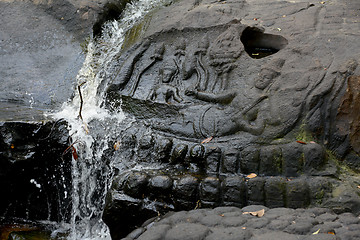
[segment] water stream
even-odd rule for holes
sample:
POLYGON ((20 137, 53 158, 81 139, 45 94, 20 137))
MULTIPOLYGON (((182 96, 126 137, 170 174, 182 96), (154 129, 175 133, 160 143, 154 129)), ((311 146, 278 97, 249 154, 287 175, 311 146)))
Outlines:
MULTIPOLYGON (((102 239, 110 239, 108 229, 101 219, 106 193, 113 177, 113 165, 111 159, 104 158, 104 152, 113 146, 108 143, 113 142, 119 127, 126 116, 120 111, 112 113, 101 107, 104 99, 104 91, 98 91, 99 86, 105 87, 111 77, 113 64, 121 51, 125 33, 140 20, 151 10, 164 4, 165 0, 139 0, 128 4, 122 15, 121 20, 105 23, 101 39, 93 40, 89 42, 85 61, 77 76, 77 86, 80 86, 80 92, 76 89, 73 99, 69 102, 64 104, 60 112, 53 114, 54 119, 64 119, 68 122, 70 135, 72 140, 70 148, 73 154, 72 165, 72 191, 71 195, 72 207, 70 223, 63 223, 62 229, 53 232, 54 237, 61 231, 70 231, 69 240, 102 239), (82 104, 81 115, 79 109, 82 104)), ((69 194, 65 192, 65 196, 69 194)))

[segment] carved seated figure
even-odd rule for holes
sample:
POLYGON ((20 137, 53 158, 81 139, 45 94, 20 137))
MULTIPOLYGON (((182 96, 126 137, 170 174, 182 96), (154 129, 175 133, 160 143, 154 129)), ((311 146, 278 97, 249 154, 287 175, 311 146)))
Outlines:
POLYGON ((179 103, 183 101, 183 100, 178 93, 179 89, 170 84, 171 83, 173 82, 175 77, 178 72, 176 68, 171 68, 164 66, 159 72, 159 78, 160 78, 159 82, 151 92, 147 98, 153 101, 165 103, 169 103, 173 100, 179 103))

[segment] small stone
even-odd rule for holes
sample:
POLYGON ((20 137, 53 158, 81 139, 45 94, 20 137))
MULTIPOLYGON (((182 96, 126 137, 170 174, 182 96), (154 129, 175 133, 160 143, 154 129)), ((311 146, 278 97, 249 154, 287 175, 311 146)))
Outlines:
POLYGON ((205 147, 203 145, 199 144, 192 146, 190 150, 190 156, 191 162, 200 163, 202 164, 202 162, 204 159, 205 151, 205 147))
POLYGON ((252 218, 248 219, 244 225, 244 226, 248 228, 259 229, 265 228, 269 223, 270 222, 269 219, 265 218, 261 218, 254 216, 252 218))
POLYGON ((214 173, 218 172, 220 163, 221 155, 221 149, 217 147, 215 148, 209 148, 207 149, 206 158, 206 172, 209 173, 214 173))
POLYGON ((309 191, 306 179, 302 178, 298 179, 295 179, 291 181, 287 182, 286 189, 286 195, 287 207, 292 208, 303 208, 308 206, 310 202, 309 193, 309 191))
POLYGON ((239 227, 243 225, 246 221, 246 219, 241 216, 233 217, 226 217, 224 213, 224 218, 222 222, 222 225, 228 227, 239 227))
POLYGON ((265 196, 266 206, 271 207, 269 208, 281 207, 285 206, 285 201, 284 203, 285 195, 285 187, 286 181, 284 178, 280 177, 272 177, 274 178, 269 178, 266 180, 264 188, 265 192, 265 196))
MULTIPOLYGON (((326 233, 319 233, 319 234, 307 236, 304 240, 337 240, 338 238, 334 235, 326 233)), ((345 239, 347 239, 346 237, 345 239)))
POLYGON ((198 193, 199 180, 195 177, 188 175, 184 175, 186 176, 182 176, 179 180, 174 181, 174 186, 173 190, 175 198, 179 198, 187 200, 195 200, 198 193))
POLYGON ((172 185, 172 181, 170 177, 169 176, 161 175, 163 176, 158 176, 152 177, 149 181, 149 186, 153 189, 165 190, 170 189, 172 185))
POLYGON ((282 220, 273 220, 268 224, 267 228, 273 230, 277 230, 281 231, 285 229, 291 222, 292 221, 282 220))
POLYGON ((281 150, 278 146, 276 146, 270 145, 272 146, 268 146, 261 148, 260 153, 260 159, 259 174, 263 174, 269 176, 276 176, 281 174, 282 172, 283 162, 281 150))
POLYGON ((247 189, 248 203, 251 205, 265 205, 265 196, 264 192, 265 178, 260 177, 256 177, 256 178, 249 179, 247 182, 247 189))
POLYGON ((123 188, 124 192, 130 196, 140 198, 145 191, 148 181, 149 176, 145 173, 139 172, 132 172, 128 177, 123 188))
POLYGON ((236 173, 238 172, 239 164, 239 155, 237 151, 238 150, 227 150, 224 155, 222 163, 222 172, 227 173, 236 173))
POLYGON ((295 235, 283 232, 267 232, 269 233, 260 234, 250 239, 255 240, 276 240, 274 239, 281 240, 299 240, 299 239, 298 235, 295 235))
POLYGON ((142 240, 159 240, 163 238, 168 230, 170 229, 170 226, 168 225, 155 225, 146 230, 139 238, 135 238, 135 239, 142 240))
POLYGON ((220 215, 214 214, 210 214, 212 215, 208 215, 204 217, 200 220, 200 223, 206 226, 211 227, 216 226, 221 224, 223 220, 223 217, 220 215))
POLYGON ((174 226, 169 230, 165 236, 165 240, 198 240, 202 239, 206 236, 209 231, 209 228, 203 225, 198 224, 182 223, 174 226))
POLYGON ((240 207, 244 206, 246 203, 246 187, 244 179, 238 176, 230 176, 232 177, 228 177, 223 181, 221 186, 222 190, 223 199, 224 201, 233 203, 233 205, 236 204, 240 207))
POLYGON ((337 215, 329 213, 325 213, 316 217, 316 220, 320 222, 320 223, 325 222, 330 222, 335 221, 338 217, 337 215))
POLYGON ((240 169, 241 173, 245 174, 254 173, 258 173, 260 159, 259 156, 259 152, 258 148, 252 146, 244 149, 241 153, 240 165, 240 169))
POLYGON ((215 202, 219 201, 220 193, 220 181, 218 178, 214 177, 207 177, 201 182, 200 187, 200 196, 201 200, 215 202))
POLYGON ((344 224, 350 225, 351 224, 358 224, 360 223, 360 219, 359 217, 355 217, 352 213, 343 213, 338 216, 338 221, 344 224))
POLYGON ((177 144, 173 150, 171 158, 171 163, 175 164, 178 163, 183 163, 188 150, 188 146, 184 144, 177 144))
POLYGON ((298 234, 304 235, 305 234, 309 233, 313 226, 310 222, 302 221, 298 221, 297 219, 293 221, 292 224, 285 228, 284 231, 289 233, 298 234))
POLYGON ((251 238, 252 234, 249 230, 243 229, 236 227, 232 227, 230 228, 215 228, 211 229, 211 231, 212 233, 208 235, 205 239, 206 240, 221 240, 219 239, 226 240, 247 240, 251 238))
POLYGON ((172 140, 171 140, 167 138, 161 138, 163 139, 158 139, 155 144, 155 153, 156 153, 155 157, 156 157, 158 161, 165 162, 169 162, 170 155, 173 143, 172 140))

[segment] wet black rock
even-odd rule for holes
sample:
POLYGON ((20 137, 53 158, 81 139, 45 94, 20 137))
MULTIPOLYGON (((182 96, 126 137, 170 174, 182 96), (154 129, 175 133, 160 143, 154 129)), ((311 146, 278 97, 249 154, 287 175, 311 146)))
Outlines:
POLYGON ((0 221, 8 222, 15 218, 20 218, 26 220, 41 220, 64 221, 68 220, 71 208, 70 199, 72 190, 71 185, 71 152, 64 152, 68 147, 68 134, 66 122, 27 123, 25 122, 6 122, 0 124, 0 162, 1 166, 0 175, 0 187, 2 190, 2 196, 0 200, 0 221))
POLYGON ((65 221, 69 218, 71 190, 71 151, 65 122, 54 122, 44 114, 58 109, 72 97, 77 74, 83 62, 86 49, 87 42, 93 31, 93 25, 97 22, 102 22, 101 15, 105 12, 109 12, 116 7, 119 15, 126 1, 119 1, 97 0, 83 1, 75 0, 53 1, 37 1, 33 0, 17 1, 0 1, 1 14, 0 19, 0 110, 0 158, 1 164, 0 177, 1 193, 0 219, 9 221, 14 217, 33 220, 40 220, 65 221))
POLYGON ((195 177, 190 175, 185 175, 174 181, 174 190, 173 192, 175 200, 184 199, 182 200, 188 201, 192 204, 195 202, 198 197, 198 192, 199 182, 198 178, 195 177))
POLYGON ((128 195, 132 197, 139 198, 144 194, 147 189, 147 186, 149 181, 149 177, 147 174, 139 172, 132 172, 128 178, 127 178, 125 183, 124 186, 124 192, 128 195))

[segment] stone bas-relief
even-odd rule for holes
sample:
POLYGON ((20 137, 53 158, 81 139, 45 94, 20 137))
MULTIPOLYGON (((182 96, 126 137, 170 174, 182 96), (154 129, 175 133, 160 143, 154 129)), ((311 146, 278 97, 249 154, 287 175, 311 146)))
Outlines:
MULTIPOLYGON (((163 15, 158 14, 150 25, 148 35, 123 53, 119 58, 116 74, 111 76, 111 84, 107 90, 106 106, 114 112, 120 106, 131 118, 117 138, 122 142, 120 149, 112 154, 119 159, 129 159, 146 166, 148 170, 131 171, 117 176, 109 193, 103 218, 110 228, 114 239, 125 233, 115 227, 121 225, 126 229, 140 223, 147 218, 171 210, 189 210, 200 207, 233 206, 242 207, 251 204, 260 204, 269 207, 281 207, 300 208, 311 206, 331 207, 338 212, 350 211, 360 212, 359 191, 354 180, 338 181, 346 178, 342 169, 344 162, 354 170, 360 170, 359 151, 357 141, 358 115, 355 108, 358 97, 356 91, 360 74, 359 57, 349 50, 340 51, 339 46, 355 47, 355 41, 350 37, 346 40, 330 31, 323 30, 327 14, 335 10, 321 5, 281 2, 269 13, 268 8, 273 8, 267 3, 261 3, 255 7, 250 2, 237 5, 232 0, 228 3, 201 1, 188 8, 189 3, 183 2, 173 6, 172 10, 187 9, 184 19, 177 28, 170 22, 160 22, 163 15), (191 21, 197 13, 205 13, 214 17, 219 11, 229 19, 218 23, 191 21), (258 176, 252 179, 246 176, 254 172, 258 176), (151 170, 152 163, 156 165, 156 170, 151 170)), ((335 29, 340 27, 331 25, 335 29)))
MULTIPOLYGON (((242 33, 247 27, 237 22, 220 27, 209 28, 205 31, 191 30, 187 33, 177 32, 173 33, 173 41, 162 42, 162 38, 166 38, 166 34, 160 34, 156 43, 151 44, 146 41, 135 49, 131 55, 123 64, 109 91, 110 103, 114 91, 118 94, 145 101, 174 106, 178 109, 178 113, 174 114, 171 118, 161 119, 161 115, 148 119, 153 130, 193 139, 200 139, 210 137, 222 137, 236 135, 242 132, 255 136, 262 134, 268 125, 279 126, 281 120, 274 120, 277 108, 272 108, 273 112, 263 115, 259 109, 269 107, 269 92, 277 90, 270 88, 276 80, 285 61, 284 59, 276 59, 262 67, 257 63, 260 74, 255 80, 252 75, 257 70, 248 71, 249 62, 254 61, 248 55, 241 40, 242 33), (209 41, 213 36, 217 36, 214 41, 209 41), (200 37, 199 43, 195 40, 200 37)), ((287 39, 279 37, 284 48, 287 43, 287 39)), ((261 35, 261 30, 257 29, 261 35)))

